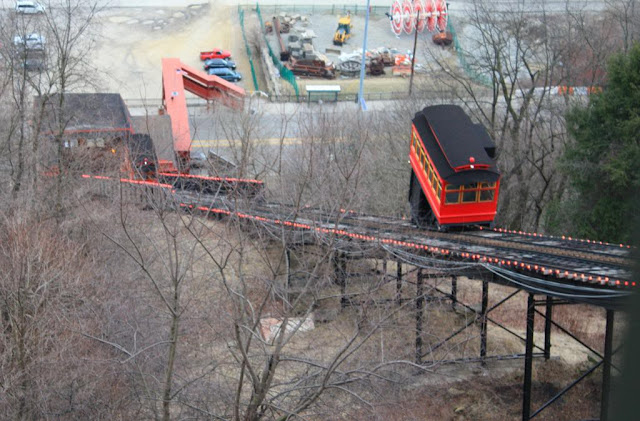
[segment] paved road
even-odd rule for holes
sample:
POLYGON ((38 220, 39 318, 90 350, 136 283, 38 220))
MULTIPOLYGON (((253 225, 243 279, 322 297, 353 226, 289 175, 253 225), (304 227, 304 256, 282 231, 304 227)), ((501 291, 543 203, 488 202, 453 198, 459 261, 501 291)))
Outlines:
MULTIPOLYGON (((301 131, 299 125, 301 121, 305 123, 324 114, 333 113, 339 116, 360 112, 360 108, 356 103, 343 101, 335 103, 331 102, 321 104, 313 103, 309 105, 292 103, 282 104, 261 100, 248 107, 255 110, 255 115, 259 117, 252 119, 251 138, 270 140, 283 138, 299 138, 301 131), (282 128, 286 126, 286 131, 282 133, 282 128)), ((192 108, 190 110, 190 125, 193 139, 210 141, 231 138, 236 139, 241 137, 228 126, 237 127, 242 124, 237 112, 219 106, 214 113, 203 108, 192 108)), ((368 105, 367 118, 375 119, 378 114, 387 112, 394 105, 394 101, 369 101, 368 105)), ((249 125, 245 120, 244 124, 249 125)))
MULTIPOLYGON (((300 119, 310 119, 321 114, 333 113, 342 115, 361 111, 357 103, 342 101, 335 103, 331 102, 306 104, 290 103, 273 103, 266 100, 255 100, 246 106, 253 110, 258 118, 251 119, 253 124, 251 138, 272 140, 283 138, 299 138, 300 133, 299 124, 300 119), (280 132, 286 121, 287 129, 284 133, 280 132)), ((211 141, 199 144, 200 147, 215 145, 221 147, 221 141, 240 138, 237 132, 237 121, 242 118, 236 111, 221 107, 217 107, 214 112, 203 107, 189 107, 191 135, 194 140, 211 141), (236 132, 232 130, 231 126, 235 127, 236 132)), ((371 101, 367 103, 368 109, 367 114, 371 114, 373 119, 379 113, 386 112, 395 105, 394 101, 371 101)), ((146 109, 129 104, 129 112, 135 116, 143 116, 150 112, 155 113, 157 106, 150 106, 146 109)))
MULTIPOLYGON (((350 102, 316 104, 279 104, 261 100, 258 106, 253 107, 256 111, 250 123, 236 112, 222 107, 216 108, 215 113, 199 107, 190 109, 190 125, 193 141, 193 152, 206 154, 209 150, 231 161, 235 161, 233 154, 238 152, 231 146, 239 146, 243 137, 242 132, 238 128, 243 126, 250 127, 250 134, 245 137, 251 139, 253 145, 265 159, 274 159, 280 151, 281 140, 285 156, 295 152, 296 147, 300 144, 306 130, 300 125, 307 125, 311 121, 331 113, 337 114, 330 124, 346 124, 345 116, 353 116, 361 112, 357 104, 350 102)), ((394 104, 390 101, 372 101, 369 109, 362 117, 373 121, 379 121, 381 115, 387 112, 394 104)), ((410 119, 407 115, 407 125, 410 119)))

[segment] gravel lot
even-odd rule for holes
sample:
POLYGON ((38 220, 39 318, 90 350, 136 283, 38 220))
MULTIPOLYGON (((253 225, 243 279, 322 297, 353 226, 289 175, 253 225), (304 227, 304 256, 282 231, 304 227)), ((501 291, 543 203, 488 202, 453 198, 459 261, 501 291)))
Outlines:
MULTIPOLYGON (((249 90, 254 90, 237 14, 237 7, 217 2, 182 7, 111 7, 100 13, 98 19, 101 36, 93 55, 93 60, 99 71, 96 78, 106 92, 120 92, 125 99, 159 99, 161 95, 161 58, 166 57, 177 57, 187 64, 200 69, 199 52, 217 47, 231 50, 244 80, 239 84, 249 90)), ((388 47, 407 52, 413 48, 413 36, 404 34, 397 38, 391 31, 388 20, 383 16, 371 16, 369 28, 369 48, 388 47)), ((319 51, 326 52, 326 48, 339 48, 332 45, 333 35, 337 25, 338 14, 320 13, 309 15, 311 22, 310 27, 318 36, 314 43, 319 51)), ((365 87, 374 92, 407 90, 407 79, 392 76, 387 68, 388 77, 369 78, 365 87)), ((364 17, 361 11, 358 15, 353 17, 353 35, 346 45, 339 49, 348 53, 361 49, 364 29, 364 17)), ((417 64, 426 63, 427 49, 436 47, 430 42, 430 34, 424 33, 419 36, 417 64)), ((356 92, 358 84, 353 79, 337 80, 343 87, 343 92, 356 92)), ((246 17, 248 27, 257 23, 256 15, 247 8, 246 17)), ((324 79, 301 79, 299 85, 325 83, 324 79)), ((273 14, 264 9, 263 16, 266 20, 273 14)), ((329 58, 337 62, 338 56, 329 54, 329 58)), ((276 37, 270 36, 274 43, 276 37)), ((172 4, 168 1, 160 4, 172 4)))
POLYGON ((102 36, 93 55, 93 62, 99 70, 97 77, 105 92, 119 92, 126 99, 160 99, 162 94, 161 79, 161 59, 167 57, 177 57, 187 64, 202 70, 199 52, 217 47, 231 50, 239 70, 244 76, 241 85, 247 84, 250 79, 250 72, 238 21, 237 8, 228 6, 214 7, 207 4, 184 7, 164 7, 110 8, 100 13, 98 19, 102 36))
MULTIPOLYGON (((310 24, 305 28, 299 23, 294 26, 297 30, 312 29, 317 36, 314 40, 314 48, 325 55, 337 65, 340 55, 331 51, 338 50, 346 54, 356 53, 361 54, 364 33, 365 19, 361 9, 358 15, 352 15, 353 35, 343 47, 333 46, 333 37, 340 15, 337 11, 333 15, 330 11, 313 13, 296 12, 309 18, 310 24)), ((388 19, 384 16, 372 16, 370 18, 368 36, 368 50, 375 49, 380 47, 393 48, 403 53, 412 53, 415 35, 404 34, 397 36, 391 31, 388 19)), ((391 75, 391 68, 385 68, 386 76, 366 77, 365 92, 405 92, 408 88, 408 79, 391 75)), ((431 42, 432 34, 425 32, 418 35, 418 44, 416 52, 416 70, 422 74, 426 73, 422 67, 428 63, 428 58, 433 50, 439 48, 431 42)), ((342 93, 356 93, 358 89, 358 78, 350 78, 340 77, 329 83, 342 85, 342 93)), ((317 78, 299 77, 297 82, 303 92, 306 84, 324 84, 328 83, 326 79, 317 78)), ((280 51, 274 34, 266 36, 274 51, 280 51)), ((280 11, 275 12, 263 10, 263 19, 270 19, 274 14, 278 15, 280 11)), ((284 40, 288 34, 283 34, 284 40)), ((420 75, 418 78, 426 79, 420 75)))
MULTIPOLYGON (((334 33, 337 26, 338 15, 324 14, 315 14, 310 17, 312 22, 312 28, 318 37, 315 41, 316 48, 323 52, 327 48, 338 49, 348 54, 354 50, 361 51, 363 42, 365 22, 364 15, 352 16, 353 34, 346 44, 341 47, 334 46, 332 42, 334 33)), ((414 36, 405 34, 398 37, 391 31, 388 19, 376 16, 370 18, 368 33, 368 49, 381 47, 394 48, 404 52, 411 52, 413 48, 414 36)), ((424 61, 425 53, 424 48, 418 48, 417 61, 424 61)), ((430 40, 430 33, 419 34, 419 43, 423 43, 424 40, 430 40)))

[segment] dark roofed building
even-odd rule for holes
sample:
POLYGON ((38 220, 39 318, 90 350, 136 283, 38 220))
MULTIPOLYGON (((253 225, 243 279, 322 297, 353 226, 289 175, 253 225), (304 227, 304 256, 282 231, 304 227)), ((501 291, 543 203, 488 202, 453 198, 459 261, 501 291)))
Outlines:
MULTIPOLYGON (((65 146, 71 147, 96 142, 95 146, 103 146, 111 140, 127 141, 132 131, 131 118, 127 107, 119 94, 100 93, 94 94, 87 94, 65 93, 62 111, 59 107, 59 95, 48 97, 45 107, 42 130, 47 135, 56 136, 63 127, 65 146)), ((38 97, 35 102, 38 107, 42 102, 42 97, 38 97)))
MULTIPOLYGON (((124 146, 128 144, 133 131, 130 114, 126 105, 119 94, 103 94, 65 93, 62 109, 59 104, 61 98, 58 94, 47 97, 44 107, 41 132, 45 137, 51 140, 60 139, 68 158, 65 162, 66 171, 75 170, 95 174, 118 174, 127 152, 124 146)), ((45 143, 42 150, 48 157, 42 162, 49 165, 52 170, 58 166, 57 155, 54 151, 58 146, 55 142, 45 143)), ((35 105, 39 108, 43 103, 43 97, 37 97, 35 105)))

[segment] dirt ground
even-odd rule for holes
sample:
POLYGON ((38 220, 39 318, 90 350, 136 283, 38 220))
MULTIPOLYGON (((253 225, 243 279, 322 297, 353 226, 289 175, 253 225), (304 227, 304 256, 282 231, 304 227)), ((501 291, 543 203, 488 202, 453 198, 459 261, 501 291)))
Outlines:
MULTIPOLYGON (((308 18, 310 22, 306 27, 299 23, 294 27, 299 30, 312 29, 316 35, 313 41, 314 48, 324 55, 337 66, 340 61, 340 54, 361 54, 365 22, 362 12, 358 15, 352 15, 353 30, 351 38, 342 46, 333 46, 333 37, 341 11, 337 11, 333 14, 328 10, 311 13, 305 13, 303 9, 300 14, 308 18)), ((369 50, 383 47, 396 50, 400 53, 408 54, 412 52, 414 43, 414 35, 404 34, 397 36, 391 31, 388 19, 384 16, 371 16, 368 31, 368 42, 367 46, 369 50)), ((367 76, 365 80, 365 93, 395 93, 408 91, 409 77, 394 76, 390 67, 385 67, 385 75, 377 76, 367 76)), ((425 32, 418 35, 416 51, 416 82, 423 82, 429 78, 429 69, 430 58, 436 49, 441 49, 431 42, 431 34, 425 32)), ((340 75, 335 79, 330 81, 320 78, 298 77, 297 83, 302 93, 307 85, 337 84, 341 86, 343 94, 356 94, 359 89, 359 77, 345 77, 340 75)), ((279 14, 279 10, 273 11, 263 6, 262 16, 266 19, 279 14)), ((279 48, 274 34, 269 34, 266 38, 276 53, 279 48)), ((283 83, 283 92, 289 92, 288 86, 283 83)), ((283 34, 285 40, 288 34, 283 34)))
POLYGON ((167 57, 177 57, 187 64, 202 70, 202 63, 199 59, 199 52, 216 48, 230 49, 244 80, 239 83, 242 87, 251 86, 248 60, 245 52, 237 15, 237 7, 221 6, 214 7, 206 4, 189 6, 182 8, 173 7, 153 8, 109 8, 99 14, 101 36, 93 57, 94 63, 99 70, 100 82, 106 92, 119 92, 126 99, 160 99, 162 94, 161 79, 161 59, 167 57))
MULTIPOLYGON (((488 333, 488 355, 502 355, 504 359, 487 361, 486 366, 476 362, 449 364, 443 362, 449 359, 478 357, 479 353, 479 324, 470 327, 433 353, 427 353, 434 345, 455 332, 474 316, 459 305, 454 311, 449 300, 439 300, 440 294, 430 288, 437 286, 442 291, 449 291, 450 281, 443 278, 433 278, 425 282, 424 290, 428 298, 425 304, 423 340, 424 362, 430 365, 426 372, 409 372, 397 369, 406 376, 397 387, 381 386, 383 393, 370 403, 375 409, 354 406, 332 419, 377 421, 442 420, 460 421, 465 420, 498 421, 520 419, 522 410, 523 358, 508 358, 524 352, 523 342, 490 322, 488 333)), ((551 360, 536 358, 533 366, 532 409, 537 409, 595 363, 598 358, 563 333, 554 328, 552 335, 551 360)), ((415 347, 415 311, 413 304, 395 314, 361 350, 364 355, 385 360, 412 360, 415 347)), ((566 421, 580 419, 592 419, 599 411, 601 371, 597 370, 537 417, 543 420, 566 421)), ((317 325, 315 329, 298 338, 306 346, 326 351, 335 346, 335 333, 359 315, 366 313, 372 321, 395 310, 394 305, 386 307, 388 301, 380 300, 380 308, 371 307, 371 302, 353 306, 338 312, 335 320, 317 325)), ((584 305, 554 307, 554 319, 597 350, 602 353, 604 312, 600 309, 584 305)), ((520 293, 493 312, 491 318, 521 336, 525 334, 526 294, 520 293)), ((348 266, 352 278, 347 288, 349 294, 361 293, 381 276, 379 262, 362 261, 348 266)), ((481 297, 481 282, 460 277, 458 281, 458 298, 472 308, 478 308, 481 297)), ((489 306, 493 305, 513 292, 513 288, 491 284, 489 306)), ((402 297, 408 298, 415 293, 415 272, 406 276, 402 297)), ((542 317, 537 316, 535 340, 537 346, 544 347, 544 326, 542 317)), ((396 297, 395 281, 378 290, 377 299, 396 297)), ((338 297, 340 292, 336 288, 323 294, 328 297, 338 297)), ((330 303, 323 302, 319 308, 340 306, 336 299, 330 303)), ((391 262, 388 268, 388 279, 392 279, 396 269, 391 262)), ((620 322, 614 337, 618 340, 625 324, 620 322)))
MULTIPOLYGON (((184 7, 109 7, 98 15, 99 29, 98 41, 92 59, 97 70, 98 85, 106 92, 118 92, 127 100, 138 100, 143 98, 160 101, 161 95, 161 59, 165 57, 176 57, 195 68, 202 69, 202 63, 199 59, 199 52, 216 48, 230 49, 244 80, 238 84, 249 91, 254 90, 249 63, 241 33, 237 10, 234 6, 215 4, 203 4, 184 7)), ((369 29, 369 48, 390 47, 406 52, 412 48, 413 38, 407 34, 397 37, 392 33, 386 20, 380 17, 372 17, 369 29)), ((317 33, 316 48, 324 53, 327 48, 335 48, 331 43, 337 16, 325 13, 310 15, 312 29, 317 33)), ((386 68, 387 75, 380 77, 368 77, 365 82, 365 90, 370 93, 391 92, 404 92, 408 90, 408 78, 391 76, 391 69, 386 68)), ((341 50, 348 53, 361 48, 364 20, 363 16, 353 16, 354 35, 341 50)), ((420 72, 428 59, 428 51, 433 48, 426 33, 419 37, 417 57, 417 68, 420 72)), ((341 84, 343 93, 357 93, 359 85, 358 78, 339 78, 330 82, 341 84)), ((248 32, 258 25, 257 16, 248 7, 245 18, 248 32)), ((326 79, 299 78, 298 83, 302 93, 307 84, 327 84, 326 79)), ((262 68, 256 60, 257 77, 261 87, 265 86, 262 68)), ((423 73, 417 75, 416 82, 429 78, 423 73)), ((337 61, 338 56, 329 54, 332 60, 337 61)), ((287 93, 287 86, 283 86, 283 92, 287 93)), ((266 10, 262 16, 269 16, 266 10)))
MULTIPOLYGON (((375 418, 364 416, 358 419, 393 420, 506 420, 517 419, 521 416, 523 371, 524 363, 523 359, 490 361, 484 366, 477 363, 434 366, 432 375, 417 376, 396 396, 389 396, 389 406, 382 400, 377 402, 375 418), (402 402, 403 411, 398 411, 398 401, 402 402)), ((537 409, 595 363, 599 359, 570 337, 554 328, 552 332, 551 360, 546 361, 541 358, 534 361, 532 408, 537 409)), ((539 415, 542 420, 563 420, 590 419, 599 412, 601 370, 597 371, 539 415)), ((584 305, 554 306, 554 320, 598 351, 603 353, 605 312, 600 308, 584 305)), ((453 311, 448 301, 427 301, 424 320, 427 333, 424 338, 426 349, 456 330, 469 316, 461 306, 453 311)), ((526 294, 520 293, 490 314, 491 318, 521 336, 525 335, 526 294)), ((491 322, 488 327, 488 355, 506 355, 523 353, 525 344, 491 322)), ((470 357, 478 355, 479 330, 477 326, 468 329, 451 342, 459 344, 450 348, 438 358, 470 357)), ((458 299, 478 309, 481 298, 481 282, 463 278, 458 279, 458 299)), ((412 310, 408 310, 404 318, 397 319, 392 334, 396 341, 405 333, 405 347, 411 350, 414 321, 412 310)), ((490 307, 513 292, 513 288, 490 284, 490 307)), ((429 297, 433 285, 444 291, 449 291, 450 283, 447 279, 437 278, 426 282, 425 290, 429 297)), ((544 347, 544 318, 538 315, 536 319, 535 344, 544 347)), ((621 340, 625 327, 623 319, 616 326, 614 342, 621 340)), ((412 294, 414 278, 410 274, 404 294, 412 294)), ((387 271, 392 276, 396 269, 391 264, 387 271)), ((394 292, 394 285, 390 285, 390 293, 394 292)))

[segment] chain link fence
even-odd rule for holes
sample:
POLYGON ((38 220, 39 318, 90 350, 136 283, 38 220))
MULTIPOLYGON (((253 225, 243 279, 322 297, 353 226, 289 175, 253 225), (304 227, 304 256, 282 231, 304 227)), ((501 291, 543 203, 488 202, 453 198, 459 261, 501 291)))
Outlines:
POLYGON ((492 87, 492 82, 486 74, 480 74, 473 69, 467 60, 467 53, 463 49, 461 45, 452 21, 451 17, 449 17, 447 25, 447 31, 451 33, 454 47, 459 64, 467 76, 473 81, 487 87, 492 87))
POLYGON ((253 61, 251 49, 247 40, 245 27, 244 14, 244 10, 238 5, 238 14, 243 38, 247 54, 249 60, 252 77, 255 90, 258 91, 260 90, 253 61))
MULTIPOLYGON (((266 37, 266 29, 262 11, 267 15, 275 15, 281 12, 312 14, 316 13, 339 14, 346 14, 348 10, 354 15, 365 14, 366 6, 355 4, 343 4, 317 5, 310 2, 312 4, 276 5, 262 5, 256 2, 255 11, 258 17, 269 56, 280 73, 280 77, 292 86, 294 94, 269 95, 270 101, 281 102, 304 102, 308 99, 300 94, 300 90, 295 76, 291 70, 284 66, 279 57, 273 50, 266 37)), ((493 86, 489 76, 476 71, 467 59, 468 55, 463 48, 451 18, 449 17, 447 27, 452 36, 454 49, 460 66, 468 77, 475 82, 488 87, 493 86)), ((243 6, 239 5, 238 10, 242 33, 250 64, 255 91, 259 90, 251 49, 247 41, 244 21, 245 11, 243 6)), ((406 98, 408 93, 400 92, 365 93, 365 100, 388 100, 406 98)), ((389 11, 388 6, 370 6, 370 14, 380 16, 389 11)), ((338 94, 338 101, 355 101, 358 94, 338 94)), ((327 101, 335 100, 333 96, 331 98, 327 97, 327 101)))
POLYGON ((273 51, 266 37, 266 30, 264 22, 259 4, 256 3, 256 12, 261 26, 263 37, 265 37, 265 42, 269 51, 269 55, 271 58, 274 64, 278 69, 280 74, 280 77, 286 81, 292 86, 296 96, 296 100, 298 100, 300 95, 299 88, 295 76, 292 71, 284 66, 277 55, 273 51))

